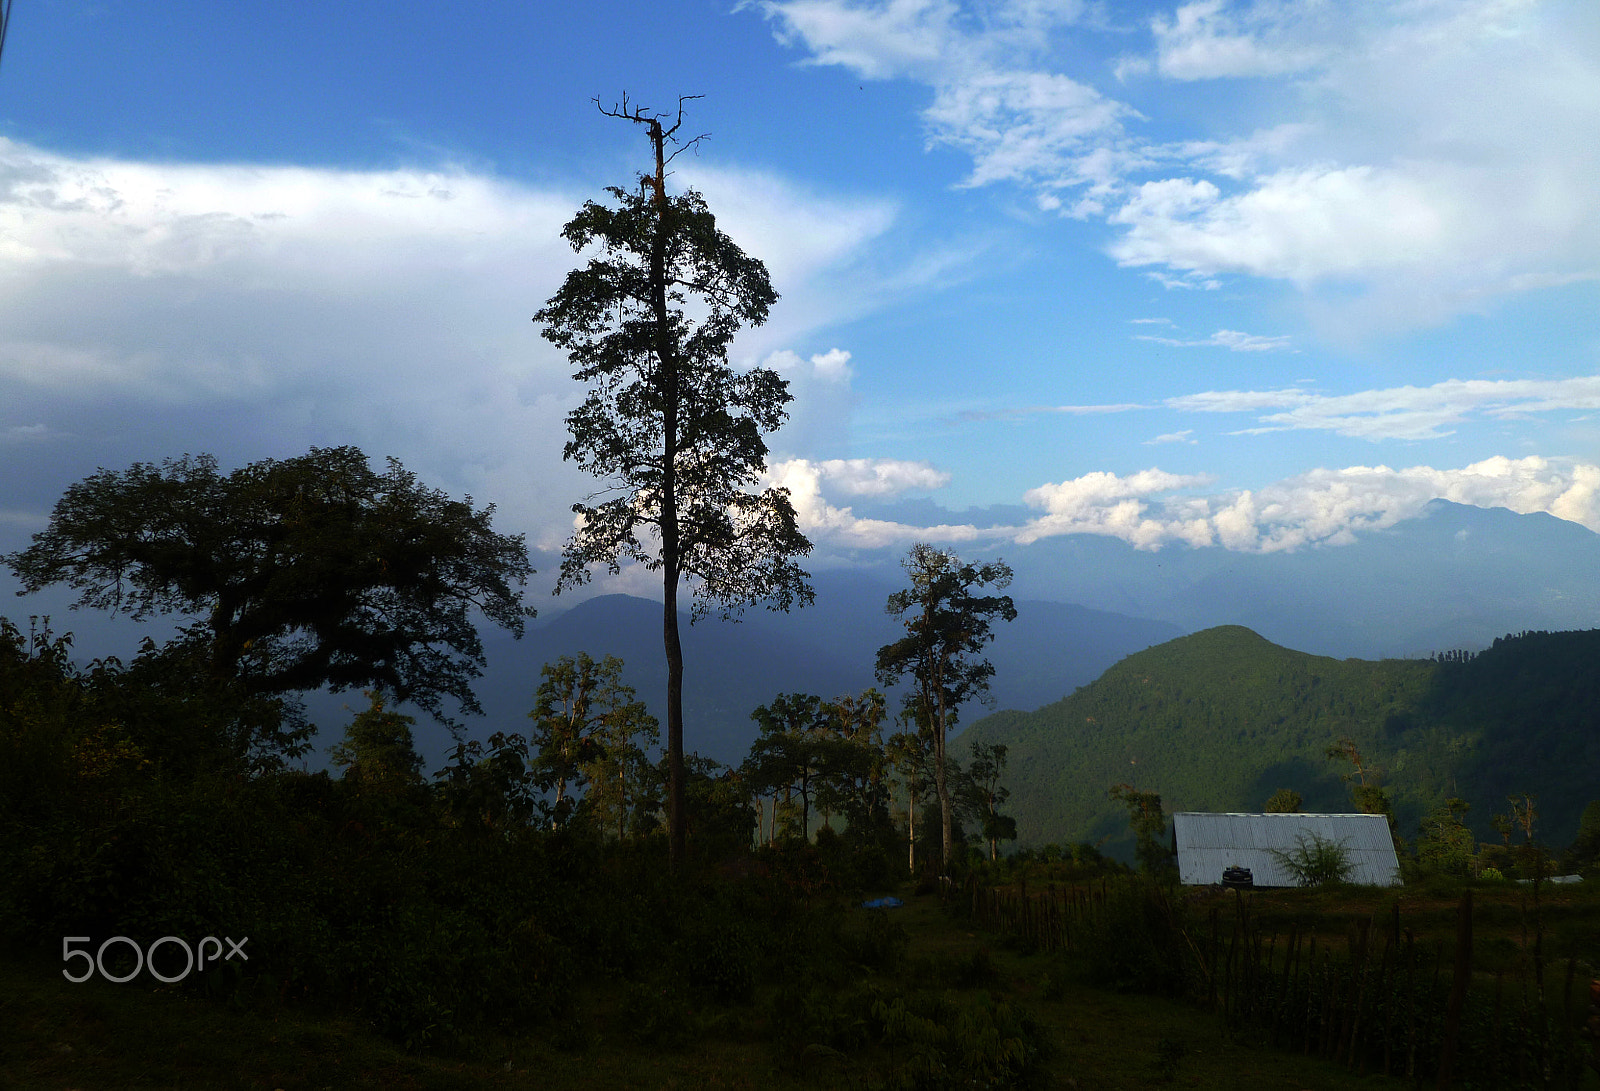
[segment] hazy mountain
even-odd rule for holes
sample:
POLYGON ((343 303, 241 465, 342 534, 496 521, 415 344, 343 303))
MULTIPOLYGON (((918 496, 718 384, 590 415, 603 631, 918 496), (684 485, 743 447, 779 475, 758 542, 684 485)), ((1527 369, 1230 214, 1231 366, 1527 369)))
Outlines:
POLYGON ((1498 635, 1530 629, 1563 630, 1600 625, 1600 537, 1582 526, 1544 514, 1526 514, 1433 501, 1422 516, 1358 536, 1356 542, 1261 555, 1170 546, 1159 551, 1139 551, 1118 540, 1081 535, 1046 539, 1006 551, 1026 594, 1130 615, 1165 619, 1189 631, 1227 624, 1242 624, 1281 644, 1338 657, 1416 655, 1451 648, 1482 648, 1498 635))
MULTIPOLYGON (((1018 621, 1000 627, 992 652, 996 707, 1029 710, 1056 700, 1094 679, 1124 655, 1194 630, 1239 623, 1282 645, 1325 655, 1372 658, 1485 646, 1498 635, 1532 629, 1567 630, 1600 625, 1600 535, 1562 519, 1434 501, 1419 518, 1360 535, 1354 543, 1263 555, 1172 546, 1156 551, 1139 551, 1117 539, 1088 535, 1045 538, 1025 546, 963 547, 958 552, 975 561, 1002 558, 1014 568, 1018 621)), ((875 650, 897 634, 883 602, 901 583, 900 550, 857 550, 846 567, 815 571, 817 605, 786 615, 751 609, 740 625, 708 620, 685 630, 689 745, 724 761, 740 758, 750 738, 749 711, 783 691, 808 691, 831 696, 872 686, 875 650)), ((617 654, 626 661, 628 679, 659 714, 665 688, 657 604, 609 595, 572 606, 540 595, 540 615, 520 643, 497 631, 485 633, 490 666, 478 689, 489 716, 469 724, 472 735, 523 728, 542 665, 566 653, 617 654)), ((138 624, 89 611, 68 612, 69 594, 55 588, 11 612, 50 613, 55 631, 74 629, 84 658, 111 654, 132 657, 145 631, 160 639, 173 629, 169 618, 138 624)), ((1027 509, 999 508, 951 514, 926 501, 902 501, 857 512, 909 522, 1019 523, 1027 509)), ((361 697, 349 694, 312 696, 313 718, 337 732, 361 697)), ((444 730, 421 726, 418 738, 431 761, 450 744, 444 730)), ((541 573, 560 567, 550 557, 540 557, 541 573)), ((0 572, 0 591, 15 587, 9 573, 0 572)), ((987 710, 966 709, 969 723, 987 710)))
POLYGON ((1326 749, 1342 736, 1354 739, 1368 761, 1382 769, 1404 836, 1414 837, 1421 816, 1449 795, 1471 803, 1468 821, 1482 839, 1493 837, 1488 820, 1514 791, 1538 795, 1545 839, 1559 849, 1573 838, 1583 804, 1600 795, 1594 774, 1600 763, 1600 631, 1529 634, 1497 641, 1489 650, 1464 662, 1334 659, 1286 649, 1241 626, 1226 626, 1195 633, 1130 656, 1071 697, 1033 712, 1002 712, 972 725, 971 737, 1008 746, 1010 803, 1023 843, 1100 841, 1126 849, 1127 812, 1106 796, 1111 785, 1125 782, 1161 794, 1167 810, 1256 811, 1280 787, 1301 792, 1307 810, 1347 810, 1352 804, 1341 777, 1351 766, 1327 759, 1326 749))
MULTIPOLYGON (((885 601, 896 586, 884 579, 848 572, 826 572, 815 575, 816 604, 787 614, 750 609, 738 623, 706 618, 690 627, 686 614, 679 618, 685 657, 686 746, 723 761, 738 762, 756 736, 749 712, 783 692, 811 692, 828 698, 874 686, 876 649, 897 637, 897 621, 885 612, 885 601)), ((662 617, 659 603, 627 596, 603 596, 586 601, 548 621, 535 621, 521 642, 498 636, 490 642, 490 667, 477 689, 489 716, 481 728, 486 733, 495 724, 522 731, 542 665, 567 654, 616 655, 625 660, 624 676, 660 719, 664 719, 666 673, 662 649, 662 617)), ((1018 621, 1000 626, 989 656, 998 669, 993 683, 994 708, 1036 708, 1093 679, 1125 655, 1180 634, 1178 627, 1065 604, 1018 600, 1018 621)), ((989 711, 974 705, 969 720, 989 711)))

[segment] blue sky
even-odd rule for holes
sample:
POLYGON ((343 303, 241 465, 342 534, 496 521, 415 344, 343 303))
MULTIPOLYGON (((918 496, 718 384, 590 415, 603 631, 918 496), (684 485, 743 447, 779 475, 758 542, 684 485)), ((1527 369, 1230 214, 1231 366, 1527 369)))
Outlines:
MULTIPOLYGON (((792 422, 772 439, 771 480, 790 486, 823 566, 930 540, 983 554, 1057 533, 1108 533, 1142 548, 1289 549, 1333 545, 1415 514, 1432 498, 1556 514, 1600 531, 1600 12, 1592 0, 1277 0, 1118 4, 1046 0, 777 0, 773 2, 284 4, 27 0, 16 6, 0 74, 0 547, 20 548, 66 486, 97 469, 207 450, 229 465, 348 442, 401 460, 427 483, 499 505, 498 525, 557 549, 590 482, 561 460, 565 415, 583 395, 530 318, 577 260, 557 234, 577 206, 647 165, 642 133, 595 110, 619 97, 665 110, 690 93, 685 129, 710 136, 675 163, 675 184, 699 188, 736 242, 767 263, 780 297, 768 324, 735 342, 735 363, 776 367, 793 384, 792 422)), ((594 590, 649 590, 637 573, 594 590)))

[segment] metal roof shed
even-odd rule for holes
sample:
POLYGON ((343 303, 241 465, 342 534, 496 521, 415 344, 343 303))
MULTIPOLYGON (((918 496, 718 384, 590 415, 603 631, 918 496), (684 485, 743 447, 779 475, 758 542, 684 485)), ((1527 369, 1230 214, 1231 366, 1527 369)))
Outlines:
POLYGON ((1284 887, 1299 885, 1291 874, 1272 853, 1294 853, 1303 838, 1308 844, 1314 836, 1344 845, 1351 865, 1349 881, 1360 885, 1397 886, 1401 883, 1397 859, 1386 816, 1369 814, 1272 814, 1178 812, 1173 815, 1173 843, 1177 856, 1181 883, 1192 885, 1221 883, 1224 869, 1233 866, 1250 868, 1255 886, 1284 887))

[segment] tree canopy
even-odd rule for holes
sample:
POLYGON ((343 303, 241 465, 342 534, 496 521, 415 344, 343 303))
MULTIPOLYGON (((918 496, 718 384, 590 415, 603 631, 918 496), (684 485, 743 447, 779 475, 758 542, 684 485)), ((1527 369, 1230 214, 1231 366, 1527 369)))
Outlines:
POLYGON ((532 609, 522 606, 519 591, 532 571, 522 538, 492 530, 493 504, 482 509, 422 485, 392 457, 383 473, 374 471, 359 448, 315 448, 301 457, 263 460, 223 474, 213 456, 203 454, 99 472, 69 487, 29 548, 5 557, 27 593, 60 583, 78 592, 76 605, 123 612, 140 619, 158 613, 183 613, 195 619, 181 640, 201 647, 209 674, 240 683, 250 693, 276 694, 317 689, 379 688, 445 719, 440 698, 452 696, 466 712, 482 712, 470 685, 486 662, 474 612, 519 636, 532 609))
POLYGON ((616 206, 588 201, 562 232, 575 251, 594 254, 534 316, 547 340, 566 351, 589 395, 566 419, 571 435, 563 456, 604 482, 600 492, 573 506, 579 526, 566 546, 557 590, 587 582, 596 566, 617 574, 624 559, 661 572, 664 591, 663 637, 668 669, 667 752, 670 841, 673 861, 682 860, 687 827, 682 712, 682 654, 677 621, 678 587, 688 581, 695 587, 694 617, 713 607, 726 614, 758 601, 783 610, 812 598, 805 574, 791 558, 810 552, 785 488, 758 489, 768 451, 762 437, 786 420, 787 382, 767 368, 734 371, 727 363, 728 346, 741 326, 762 324, 776 296, 762 262, 747 255, 720 229, 699 192, 668 193, 666 148, 682 124, 682 102, 675 121, 624 102, 605 114, 646 127, 654 155, 654 172, 641 173, 636 189, 608 188, 616 206))

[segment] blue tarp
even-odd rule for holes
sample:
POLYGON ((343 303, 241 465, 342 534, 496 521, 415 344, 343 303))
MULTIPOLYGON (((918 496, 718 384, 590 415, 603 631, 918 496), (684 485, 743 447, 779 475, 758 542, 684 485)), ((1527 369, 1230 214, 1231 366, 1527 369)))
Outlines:
POLYGON ((862 903, 864 908, 875 909, 883 908, 883 909, 899 907, 904 904, 901 900, 891 896, 870 900, 862 903))

